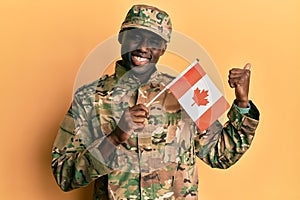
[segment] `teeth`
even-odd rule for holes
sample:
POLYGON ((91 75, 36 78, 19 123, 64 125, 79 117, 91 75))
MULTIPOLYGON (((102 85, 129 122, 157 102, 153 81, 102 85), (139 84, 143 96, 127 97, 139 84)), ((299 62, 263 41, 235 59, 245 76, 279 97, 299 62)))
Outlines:
POLYGON ((147 60, 147 58, 143 58, 141 57, 135 56, 137 60, 142 62, 147 60))

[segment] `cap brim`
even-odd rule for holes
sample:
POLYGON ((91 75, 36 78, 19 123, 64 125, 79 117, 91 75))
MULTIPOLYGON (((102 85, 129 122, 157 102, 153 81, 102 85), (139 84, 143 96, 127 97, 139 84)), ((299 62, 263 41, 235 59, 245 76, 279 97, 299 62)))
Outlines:
POLYGON ((134 24, 125 24, 127 25, 122 25, 121 30, 121 31, 128 28, 138 28, 142 29, 147 30, 154 33, 166 41, 167 43, 171 41, 170 40, 169 37, 168 37, 155 29, 153 29, 153 28, 140 25, 134 24))

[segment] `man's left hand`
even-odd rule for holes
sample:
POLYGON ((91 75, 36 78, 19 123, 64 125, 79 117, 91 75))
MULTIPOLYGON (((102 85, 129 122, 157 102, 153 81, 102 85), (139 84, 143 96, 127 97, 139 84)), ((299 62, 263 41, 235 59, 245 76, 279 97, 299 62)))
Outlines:
POLYGON ((247 63, 244 67, 243 69, 238 68, 234 68, 229 71, 228 80, 228 82, 231 88, 235 88, 236 103, 238 107, 245 108, 248 106, 248 97, 250 81, 250 72, 251 64, 249 63, 247 63))

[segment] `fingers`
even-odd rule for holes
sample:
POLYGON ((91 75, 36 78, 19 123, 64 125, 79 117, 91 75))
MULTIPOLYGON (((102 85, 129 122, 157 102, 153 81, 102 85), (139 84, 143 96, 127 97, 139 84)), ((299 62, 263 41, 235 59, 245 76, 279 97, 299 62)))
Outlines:
POLYGON ((149 115, 149 111, 147 107, 141 104, 139 104, 132 107, 125 109, 121 117, 116 130, 117 130, 115 134, 118 139, 118 142, 121 143, 128 139, 133 131, 136 130, 143 129, 145 125, 145 122, 149 115))
POLYGON ((232 79, 237 78, 241 77, 245 72, 243 71, 239 71, 241 72, 230 72, 228 76, 228 78, 231 78, 229 79, 233 78, 232 79))
POLYGON ((243 69, 239 68, 233 68, 228 72, 231 74, 237 74, 244 73, 246 71, 250 71, 251 67, 251 64, 249 63, 247 63, 244 67, 243 69))
POLYGON ((250 76, 251 63, 247 63, 244 67, 243 69, 239 68, 232 68, 229 72, 228 78, 228 82, 231 88, 234 88, 240 85, 242 85, 249 80, 250 76))
POLYGON ((128 120, 131 125, 132 123, 132 127, 133 129, 138 128, 142 128, 144 127, 144 123, 148 117, 149 116, 149 112, 148 108, 145 105, 139 104, 135 106, 129 108, 129 112, 130 120, 128 120))
POLYGON ((228 78, 228 82, 231 88, 233 88, 237 86, 239 82, 242 78, 244 74, 244 71, 241 69, 240 69, 234 68, 236 69, 231 69, 229 72, 228 78))
POLYGON ((238 68, 233 68, 229 71, 229 75, 238 76, 239 76, 245 73, 246 72, 250 72, 250 70, 249 69, 245 69, 244 67, 244 69, 238 68))
POLYGON ((233 79, 229 79, 228 82, 231 88, 233 88, 243 84, 244 83, 244 79, 242 78, 235 78, 233 79))
POLYGON ((137 116, 139 115, 131 115, 131 118, 132 122, 137 123, 144 123, 146 119, 146 117, 141 115, 137 116))
POLYGON ((248 63, 244 66, 244 69, 249 70, 251 69, 251 65, 252 64, 248 63))
POLYGON ((139 104, 132 107, 130 107, 124 110, 124 112, 120 120, 122 123, 129 124, 132 122, 142 123, 140 122, 144 121, 144 119, 148 117, 149 113, 149 111, 147 107, 141 104, 139 104))
POLYGON ((147 118, 149 114, 149 110, 146 106, 142 104, 137 104, 139 105, 134 106, 129 109, 132 114, 134 115, 132 116, 141 117, 145 117, 147 118))

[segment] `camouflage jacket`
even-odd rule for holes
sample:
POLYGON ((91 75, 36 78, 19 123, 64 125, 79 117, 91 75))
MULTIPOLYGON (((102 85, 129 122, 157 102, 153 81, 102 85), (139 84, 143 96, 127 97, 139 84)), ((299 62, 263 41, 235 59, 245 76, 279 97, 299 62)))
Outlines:
POLYGON ((227 168, 234 164, 245 152, 251 143, 258 123, 259 112, 252 102, 248 114, 241 114, 233 104, 227 115, 230 120, 222 126, 217 120, 205 132, 200 132, 192 121, 181 108, 176 99, 170 91, 166 91, 149 107, 150 113, 145 129, 133 132, 130 138, 123 144, 113 149, 108 157, 103 157, 103 150, 99 146, 104 142, 109 142, 104 138, 115 129, 124 109, 139 103, 147 103, 174 78, 157 71, 152 75, 147 84, 141 84, 131 73, 127 73, 123 67, 117 63, 115 75, 104 76, 98 80, 77 90, 72 105, 62 123, 53 147, 52 156, 52 168, 56 181, 63 191, 67 191, 87 185, 95 180, 94 199, 143 199, 148 200, 153 199, 197 199, 198 182, 197 177, 196 156, 212 167, 217 168, 227 168))

